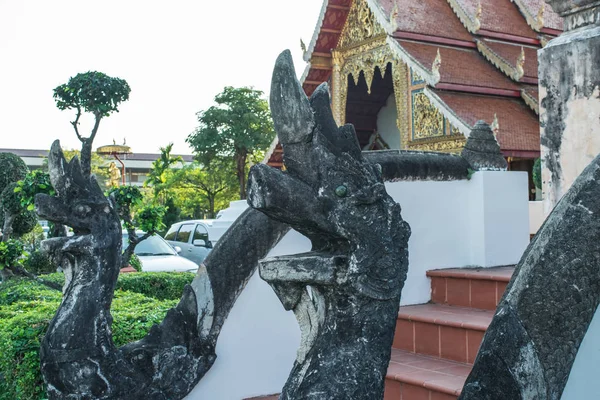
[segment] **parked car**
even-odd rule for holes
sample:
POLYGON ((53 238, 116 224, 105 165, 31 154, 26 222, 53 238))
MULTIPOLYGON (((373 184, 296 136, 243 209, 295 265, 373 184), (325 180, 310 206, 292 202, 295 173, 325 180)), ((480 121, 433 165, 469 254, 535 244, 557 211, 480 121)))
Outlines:
MULTIPOLYGON (((177 248, 172 246, 161 237, 157 235, 153 235, 137 244, 134 252, 139 258, 142 264, 142 271, 147 272, 196 272, 199 266, 184 257, 179 256, 177 248)), ((123 233, 123 250, 128 246, 128 237, 127 233, 123 233)))
POLYGON ((209 236, 209 224, 213 221, 209 220, 194 220, 190 221, 183 221, 172 225, 166 234, 164 239, 170 244, 181 248, 180 255, 190 260, 198 265, 206 258, 213 246, 209 236))

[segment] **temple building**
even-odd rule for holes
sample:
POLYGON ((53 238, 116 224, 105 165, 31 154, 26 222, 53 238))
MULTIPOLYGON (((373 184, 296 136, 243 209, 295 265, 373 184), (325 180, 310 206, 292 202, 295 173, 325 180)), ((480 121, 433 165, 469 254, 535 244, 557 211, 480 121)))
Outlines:
MULTIPOLYGON (((309 96, 322 81, 330 84, 334 116, 339 124, 352 123, 355 127, 360 144, 366 150, 395 149, 460 153, 470 131, 479 119, 491 124, 510 169, 531 171, 534 159, 540 156, 540 141, 538 95, 537 50, 562 32, 562 19, 540 0, 325 0, 312 39, 303 54, 307 65, 301 80, 305 91, 309 96)), ((280 145, 274 145, 269 155, 269 165, 283 167, 280 145)))

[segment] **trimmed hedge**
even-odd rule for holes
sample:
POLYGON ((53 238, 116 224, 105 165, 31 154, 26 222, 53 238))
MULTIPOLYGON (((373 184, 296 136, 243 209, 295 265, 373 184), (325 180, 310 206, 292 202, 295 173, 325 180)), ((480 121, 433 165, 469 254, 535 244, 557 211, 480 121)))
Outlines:
MULTIPOLYGON (((0 400, 38 400, 47 398, 40 370, 39 343, 61 302, 61 293, 29 280, 12 280, 0 284, 0 400)), ((177 304, 182 293, 184 285, 192 281, 194 274, 154 273, 122 274, 119 279, 119 288, 116 292, 111 311, 114 318, 112 327, 114 343, 118 346, 141 339, 153 325, 161 322, 168 310, 177 304)), ((44 279, 62 283, 64 278, 62 274, 56 273, 44 276, 44 279)))
MULTIPOLYGON (((142 295, 160 300, 173 299, 171 300, 179 299, 183 293, 183 290, 186 284, 190 284, 195 276, 195 273, 181 272, 183 273, 167 272, 142 272, 140 273, 129 273, 120 275, 116 287, 116 291, 129 291, 142 294, 142 295)), ((65 281, 62 272, 43 276, 43 279, 57 283, 62 285, 65 281)))

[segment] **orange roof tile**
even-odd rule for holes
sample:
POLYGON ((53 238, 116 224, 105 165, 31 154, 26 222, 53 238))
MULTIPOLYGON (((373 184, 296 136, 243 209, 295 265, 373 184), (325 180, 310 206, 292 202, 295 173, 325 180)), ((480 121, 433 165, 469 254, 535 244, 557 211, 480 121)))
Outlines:
POLYGON ((472 127, 479 120, 483 120, 491 124, 496 114, 498 120, 499 128, 497 139, 503 151, 540 151, 540 137, 538 120, 535 114, 522 100, 493 96, 486 96, 436 90, 432 90, 461 120, 472 127))
POLYGON ((490 31, 498 33, 507 34, 533 39, 537 39, 538 35, 527 24, 526 20, 517 7, 511 0, 447 0, 451 3, 455 3, 467 14, 471 21, 475 21, 478 11, 479 4, 481 4, 480 27, 481 30, 490 31))
POLYGON ((538 67, 537 48, 528 47, 517 44, 511 44, 504 42, 493 41, 488 39, 484 39, 480 42, 513 68, 516 68, 517 61, 521 55, 521 49, 523 49, 525 55, 524 76, 533 79, 538 79, 538 67))
POLYGON ((458 19, 448 4, 445 0, 377 0, 385 15, 390 15, 394 7, 394 2, 397 2, 398 15, 396 19, 397 31, 421 34, 466 41, 473 41, 472 37, 458 19))
POLYGON ((542 12, 543 27, 546 28, 562 31, 563 29, 563 19, 553 11, 551 7, 542 0, 513 0, 524 15, 528 15, 532 19, 536 19, 541 8, 544 7, 543 14, 542 12))
POLYGON ((427 69, 430 70, 439 49, 441 58, 440 77, 440 83, 446 83, 472 86, 476 87, 518 91, 521 87, 498 70, 481 56, 477 50, 446 47, 428 44, 398 40, 398 42, 405 50, 427 69))

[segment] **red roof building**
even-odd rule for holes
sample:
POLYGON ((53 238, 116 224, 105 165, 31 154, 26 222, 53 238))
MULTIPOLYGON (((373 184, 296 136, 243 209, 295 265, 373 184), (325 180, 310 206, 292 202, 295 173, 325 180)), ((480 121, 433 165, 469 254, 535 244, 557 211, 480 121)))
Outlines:
MULTIPOLYGON (((540 0, 325 0, 318 21, 313 37, 304 54, 307 66, 301 80, 305 91, 309 96, 322 81, 330 84, 334 116, 339 124, 354 123, 360 144, 367 150, 392 149, 457 152, 461 150, 472 127, 480 119, 492 124, 502 150, 512 169, 529 170, 540 153, 538 102, 537 50, 562 32, 562 19, 540 0)), ((275 167, 283 167, 280 147, 274 143, 268 163, 275 167)))

